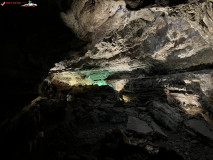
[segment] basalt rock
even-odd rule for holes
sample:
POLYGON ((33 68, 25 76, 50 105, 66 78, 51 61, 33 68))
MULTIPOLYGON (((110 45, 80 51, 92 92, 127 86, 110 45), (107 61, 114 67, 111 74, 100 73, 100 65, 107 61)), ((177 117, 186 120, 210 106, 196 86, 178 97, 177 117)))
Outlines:
POLYGON ((167 127, 172 130, 177 130, 178 128, 178 127, 183 120, 181 116, 175 108, 171 108, 169 105, 160 103, 161 102, 156 102, 154 101, 150 107, 150 111, 154 118, 160 123, 164 126, 167 127))
POLYGON ((213 127, 204 121, 196 119, 191 119, 189 120, 184 123, 187 129, 188 129, 192 131, 201 136, 202 139, 203 137, 204 141, 213 141, 213 127))
POLYGON ((133 131, 138 133, 139 134, 147 135, 151 133, 153 131, 148 125, 146 122, 142 121, 139 119, 138 118, 129 116, 128 119, 127 130, 133 131))

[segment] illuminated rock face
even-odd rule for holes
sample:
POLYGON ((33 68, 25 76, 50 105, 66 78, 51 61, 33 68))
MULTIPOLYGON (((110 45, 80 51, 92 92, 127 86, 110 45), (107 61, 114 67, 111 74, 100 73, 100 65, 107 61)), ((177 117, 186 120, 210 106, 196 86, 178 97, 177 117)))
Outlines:
POLYGON ((143 69, 151 59, 161 62, 166 65, 168 69, 185 69, 196 65, 212 63, 213 61, 212 56, 213 52, 212 48, 211 41, 202 36, 199 30, 192 28, 189 22, 182 18, 177 18, 166 16, 162 17, 157 14, 164 14, 158 11, 154 16, 152 12, 145 9, 147 13, 154 17, 150 23, 146 23, 145 20, 137 19, 132 21, 128 24, 121 31, 117 32, 110 37, 104 39, 95 45, 93 49, 88 51, 85 55, 81 60, 82 62, 85 58, 88 63, 94 64, 102 67, 114 70, 125 71, 130 71, 139 68, 143 69))
MULTIPOLYGON (((120 55, 119 60, 122 61, 122 58, 129 62, 128 57, 138 59, 143 58, 146 56, 150 56, 157 60, 176 60, 194 56, 196 60, 198 58, 195 55, 201 52, 209 52, 205 55, 207 56, 212 53, 212 37, 208 36, 212 29, 210 23, 212 23, 211 17, 207 20, 206 16, 212 15, 211 14, 212 7, 211 2, 207 4, 205 3, 199 5, 204 7, 198 12, 206 11, 206 13, 200 14, 200 21, 206 21, 207 30, 197 23, 199 22, 190 20, 184 15, 181 17, 174 17, 169 15, 180 8, 171 9, 161 8, 156 8, 142 9, 138 11, 129 11, 125 8, 125 4, 121 1, 107 1, 107 3, 101 1, 97 1, 95 6, 85 1, 84 4, 84 8, 79 7, 74 9, 87 17, 74 20, 77 22, 72 21, 72 15, 74 11, 72 10, 66 14, 62 15, 62 17, 66 17, 65 22, 70 28, 74 30, 76 34, 83 39, 89 36, 93 37, 91 40, 95 46, 86 53, 86 57, 93 59, 103 59, 103 58, 116 60, 114 57, 120 55), (103 14, 101 13, 110 8, 113 15, 108 14, 103 14), (80 29, 76 23, 83 23, 79 26, 86 26, 80 29), (112 5, 113 3, 113 7, 109 6, 108 3, 112 5), (88 18, 91 14, 92 17, 88 18), (87 11, 88 8, 90 12, 87 11)), ((196 8, 189 5, 190 9, 189 14, 194 13, 196 8)), ((137 64, 138 62, 132 62, 133 64, 137 64)), ((213 60, 209 60, 208 64, 213 60)), ((83 2, 77 2, 82 4, 83 2)))
POLYGON ((72 86, 76 86, 81 85, 85 86, 86 85, 96 85, 100 86, 104 85, 108 85, 113 86, 109 83, 107 83, 106 78, 111 74, 109 71, 105 70, 85 70, 83 71, 68 72, 54 73, 52 74, 50 79, 52 82, 54 84, 59 88, 63 90, 64 89, 70 88, 72 86), (63 84, 63 85, 61 84, 62 82, 63 84))
POLYGON ((161 62, 167 65, 167 68, 178 69, 183 69, 202 64, 213 63, 212 54, 212 36, 206 37, 202 30, 193 22, 181 17, 170 17, 168 12, 168 10, 159 11, 154 8, 149 9, 144 9, 132 13, 128 24, 126 24, 124 28, 119 31, 114 33, 110 36, 105 38, 95 45, 93 49, 89 50, 81 60, 82 62, 85 58, 88 63, 94 64, 103 67, 116 70, 133 70, 137 68, 143 68, 148 61, 148 58, 161 62))
MULTIPOLYGON (((81 1, 77 0, 74 0, 71 6, 71 9, 66 13, 62 13, 61 16, 64 21, 81 39, 90 40, 95 40, 95 38, 99 38, 103 36, 104 36, 105 32, 110 32, 113 28, 116 29, 122 24, 122 20, 125 24, 124 13, 121 12, 118 14, 120 6, 125 6, 125 2, 122 0, 96 0, 94 5, 91 0, 85 0, 81 1), (116 18, 113 20, 117 19, 117 22, 113 21, 114 23, 112 24, 112 18, 116 18), (94 34, 98 34, 97 36, 94 34)), ((120 10, 124 10, 122 8, 120 10)))
MULTIPOLYGON (((67 26, 71 28, 76 33, 79 38, 90 42, 85 49, 85 53, 80 55, 77 53, 68 61, 59 62, 55 67, 51 69, 49 77, 53 84, 62 90, 70 87, 81 85, 85 86, 98 85, 98 86, 107 85, 122 93, 127 91, 131 92, 137 88, 139 88, 131 94, 127 93, 120 97, 126 102, 138 99, 137 92, 140 94, 148 90, 140 90, 143 85, 140 81, 143 81, 146 76, 152 76, 164 74, 169 76, 162 77, 169 80, 167 84, 170 88, 161 85, 157 87, 158 89, 140 98, 142 102, 146 102, 150 97, 154 97, 158 95, 166 88, 167 92, 163 92, 164 97, 166 95, 168 103, 173 105, 177 105, 190 114, 194 114, 202 112, 201 93, 205 95, 207 99, 205 99, 208 107, 212 113, 211 98, 211 78, 204 77, 197 79, 200 86, 199 93, 188 95, 184 95, 189 91, 178 88, 178 92, 170 92, 172 84, 171 77, 168 75, 178 72, 192 71, 201 70, 207 68, 211 69, 213 64, 213 52, 212 19, 212 2, 208 1, 201 3, 190 3, 178 5, 172 8, 168 7, 158 7, 144 8, 137 10, 130 10, 126 9, 126 4, 134 3, 138 5, 142 5, 142 1, 135 1, 111 0, 107 1, 97 0, 94 5, 89 0, 81 1, 74 0, 69 11, 61 14, 62 18, 67 26), (204 84, 201 79, 206 82, 209 82, 204 84)), ((192 84, 190 87, 194 88, 194 78, 185 79, 182 76, 178 78, 187 85, 192 84)), ((174 0, 170 3, 177 3, 174 0)), ((208 72, 208 77, 212 75, 208 72)))
MULTIPOLYGON (((212 2, 195 5, 186 4, 170 8, 146 8, 135 11, 127 10, 124 5, 118 6, 116 13, 111 17, 102 24, 101 28, 92 26, 88 23, 87 28, 81 33, 68 24, 76 33, 80 38, 90 41, 90 45, 87 46, 85 54, 72 59, 68 61, 59 62, 55 67, 51 69, 49 77, 53 84, 60 90, 72 89, 81 86, 106 86, 112 87, 119 95, 120 101, 124 102, 127 107, 134 105, 133 109, 127 109, 131 116, 137 116, 136 106, 148 106, 148 110, 152 117, 163 126, 175 131, 181 126, 184 120, 197 115, 202 115, 202 119, 212 125, 213 104, 212 95, 213 86, 212 79, 213 50, 212 46, 213 38, 211 31, 210 19, 205 22, 207 14, 212 6, 212 2), (95 30, 90 30, 90 26, 95 30), (184 9, 184 13, 180 12, 184 9), (119 19, 121 15, 123 19, 119 19), (191 8, 188 11, 187 7, 191 8), (79 34, 85 34, 85 36, 79 34)), ((87 22, 81 19, 78 23, 87 23, 87 22)), ((82 9, 81 15, 84 10, 82 9)))
MULTIPOLYGON (((80 1, 74 0, 69 11, 61 14, 62 18, 68 27, 69 27, 76 33, 79 38, 91 42, 86 48, 87 52, 83 55, 76 55, 76 57, 61 65, 67 72, 72 80, 64 83, 74 85, 109 85, 115 88, 121 88, 128 79, 135 78, 148 74, 164 74, 173 73, 185 70, 196 70, 193 68, 205 67, 213 64, 213 47, 212 24, 212 2, 207 2, 196 4, 184 4, 176 6, 172 8, 155 7, 142 9, 133 11, 126 9, 126 3, 121 0, 111 0, 107 1, 97 0, 94 5, 89 0, 80 1), (81 66, 90 65, 90 69, 81 66), (118 86, 119 81, 123 84, 118 86), (110 78, 116 75, 116 78, 110 78), (123 76, 127 74, 127 77, 123 76)), ((134 3, 142 3, 142 1, 134 1, 134 3)), ((61 78, 66 79, 61 72, 61 78)), ((51 70, 58 70, 57 66, 51 70)))

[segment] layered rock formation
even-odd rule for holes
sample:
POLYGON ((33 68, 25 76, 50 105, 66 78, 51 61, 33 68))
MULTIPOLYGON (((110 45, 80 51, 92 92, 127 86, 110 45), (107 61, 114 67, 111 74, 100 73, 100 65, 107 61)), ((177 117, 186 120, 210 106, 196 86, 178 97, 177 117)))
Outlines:
MULTIPOLYGON (((135 10, 126 9, 126 4, 122 1, 112 1, 105 2, 101 1, 96 1, 95 5, 88 1, 80 2, 74 1, 73 4, 81 3, 80 8, 74 8, 66 13, 61 14, 67 26, 74 30, 78 37, 88 41, 89 45, 85 48, 86 52, 79 59, 78 52, 72 60, 58 62, 55 67, 51 69, 48 77, 52 84, 62 91, 80 86, 87 90, 87 86, 108 86, 117 91, 120 99, 116 104, 106 104, 107 107, 112 107, 113 113, 108 111, 101 112, 94 110, 96 114, 101 115, 108 123, 107 117, 111 115, 111 120, 115 120, 112 115, 117 114, 118 118, 116 121, 122 129, 126 132, 131 144, 138 146, 143 146, 146 140, 163 139, 162 143, 154 142, 161 146, 168 145, 184 157, 184 159, 196 159, 196 153, 187 148, 195 143, 201 146, 208 141, 212 143, 212 116, 213 112, 212 99, 212 77, 213 51, 212 44, 213 40, 212 29, 212 2, 208 1, 200 2, 196 1, 190 3, 174 5, 175 2, 166 1, 162 4, 157 3, 152 6, 151 2, 148 8, 140 8, 144 1, 127 1, 127 6, 135 10), (168 144, 178 136, 182 137, 180 141, 184 148, 179 148, 178 143, 174 143, 173 147, 168 144), (84 18, 85 14, 90 18, 89 20, 84 18), (122 121, 121 114, 126 115, 122 121), (109 4, 115 4, 111 8, 109 4), (110 14, 98 14, 103 12, 110 14), (168 7, 161 7, 166 4, 168 7)), ((146 146, 150 152, 160 153, 151 146, 146 146)), ((203 159, 209 159, 213 154, 209 152, 203 159)), ((104 102, 102 100, 99 106, 103 106, 104 102)), ((207 147, 210 143, 206 144, 207 147)))

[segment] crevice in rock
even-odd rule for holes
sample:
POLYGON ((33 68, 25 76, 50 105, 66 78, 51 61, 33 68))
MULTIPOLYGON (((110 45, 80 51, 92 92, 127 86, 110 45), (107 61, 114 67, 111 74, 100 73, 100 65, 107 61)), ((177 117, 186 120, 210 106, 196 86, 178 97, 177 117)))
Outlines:
POLYGON ((188 3, 188 0, 140 0, 136 1, 132 0, 133 1, 129 0, 126 0, 127 5, 126 6, 127 9, 132 10, 138 10, 142 8, 150 8, 155 6, 156 7, 166 7, 166 6, 170 7, 182 4, 184 4, 188 3), (130 5, 133 4, 135 5, 130 5))

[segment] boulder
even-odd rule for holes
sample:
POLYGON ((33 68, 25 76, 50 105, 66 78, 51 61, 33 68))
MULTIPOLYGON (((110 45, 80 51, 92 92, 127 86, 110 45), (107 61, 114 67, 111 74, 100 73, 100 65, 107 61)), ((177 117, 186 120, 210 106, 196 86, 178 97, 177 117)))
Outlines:
POLYGON ((167 138, 167 136, 162 130, 159 125, 156 124, 152 118, 148 113, 143 113, 139 114, 140 121, 141 120, 142 120, 146 122, 148 122, 146 123, 150 125, 149 126, 153 129, 153 133, 156 137, 160 138, 159 137, 163 138, 167 138))
POLYGON ((155 134, 159 135, 160 137, 167 138, 168 137, 157 124, 153 121, 152 121, 150 125, 153 130, 155 134))
POLYGON ((150 106, 149 111, 153 117, 157 122, 170 129, 173 130, 173 131, 178 129, 178 127, 183 120, 183 119, 179 113, 179 110, 177 108, 173 108, 171 107, 166 103, 162 103, 158 101, 153 101, 150 106))
POLYGON ((128 117, 127 130, 132 131, 133 131, 139 134, 146 135, 152 133, 153 131, 146 122, 139 119, 135 117, 130 116, 128 117))
POLYGON ((191 119, 189 120, 185 122, 184 121, 184 125, 187 126, 185 127, 191 130, 200 136, 208 140, 208 141, 212 141, 213 143, 213 126, 211 125, 210 125, 203 120, 195 119, 191 119))

